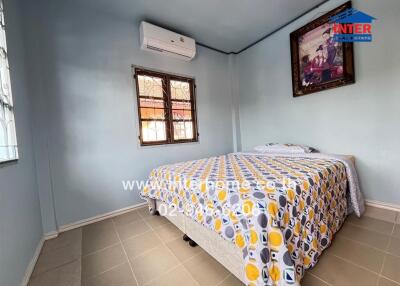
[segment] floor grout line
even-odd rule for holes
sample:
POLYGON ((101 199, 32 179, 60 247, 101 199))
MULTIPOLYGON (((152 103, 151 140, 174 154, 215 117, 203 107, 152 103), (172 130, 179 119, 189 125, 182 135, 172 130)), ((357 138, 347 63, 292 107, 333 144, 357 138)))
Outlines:
POLYGON ((113 247, 119 245, 120 243, 121 242, 118 242, 114 243, 105 247, 94 251, 84 255, 82 253, 82 259, 83 259, 89 256, 96 254, 98 254, 98 253, 113 247))
POLYGON ((394 233, 396 226, 397 218, 399 215, 399 213, 396 213, 395 220, 395 222, 392 229, 391 234, 387 243, 385 250, 385 254, 381 268, 379 274, 377 284, 377 286, 379 286, 380 282, 380 278, 384 277, 386 279, 396 283, 396 284, 400 285, 400 283, 397 282, 390 279, 389 279, 383 275, 382 276, 382 272, 383 272, 387 257, 388 254, 395 256, 398 256, 393 254, 389 252, 389 248, 391 244, 394 233))
POLYGON ((396 281, 392 279, 382 275, 383 276, 379 276, 381 277, 392 282, 397 285, 400 285, 400 282, 396 281))
POLYGON ((394 234, 394 232, 396 228, 396 223, 394 223, 390 236, 393 236, 394 234))
POLYGON ((215 286, 219 286, 231 276, 233 274, 228 274, 225 278, 216 284, 215 286))
MULTIPOLYGON (((159 278, 166 274, 171 272, 178 268, 180 266, 184 264, 179 261, 179 260, 174 254, 163 241, 161 237, 156 233, 155 229, 152 228, 152 230, 157 237, 158 237, 161 242, 161 245, 165 247, 170 254, 172 254, 174 258, 178 261, 178 264, 177 264, 166 271, 160 274, 155 276, 154 278, 150 280, 143 284, 145 285, 149 284, 159 278)), ((150 227, 151 227, 146 221, 145 223, 150 227)))
MULTIPOLYGON (((328 254, 340 259, 371 273, 377 276, 377 283, 379 283, 379 278, 382 277, 388 278, 380 275, 384 266, 384 262, 386 258, 386 253, 391 255, 396 256, 388 252, 388 248, 397 223, 394 222, 392 227, 391 234, 381 232, 362 226, 352 223, 347 221, 347 223, 353 226, 382 235, 388 236, 388 241, 385 250, 379 249, 366 243, 342 235, 342 238, 346 239, 375 250, 385 255, 381 268, 379 273, 373 271, 365 267, 340 256, 333 254, 328 254)), ((157 228, 163 226, 154 227, 150 225, 146 221, 144 217, 139 213, 145 222, 161 240, 163 245, 173 254, 173 253, 163 241, 157 232, 157 228)), ((327 284, 331 286, 331 284, 317 276, 315 274, 309 273, 316 278, 327 284)), ((216 284, 219 285, 229 278, 233 274, 229 274, 222 280, 216 284)), ((184 261, 184 262, 188 261, 192 259, 196 256, 200 254, 200 253, 191 257, 184 261)), ((177 268, 176 266, 163 274, 169 273, 170 272, 177 268)), ((182 261, 178 266, 183 265, 182 261)), ((156 279, 156 278, 148 282, 147 284, 156 279)), ((383 222, 391 223, 387 221, 383 222)), ((377 219, 379 218, 371 217, 377 219)), ((191 272, 187 271, 189 274, 191 272)), ((192 278, 194 276, 190 275, 192 278)))
MULTIPOLYGON (((64 266, 79 260, 83 261, 83 259, 115 246, 121 245, 125 257, 127 261, 115 265, 110 268, 90 277, 86 278, 86 280, 95 278, 128 262, 132 274, 138 286, 139 282, 136 276, 129 256, 125 248, 124 242, 129 240, 149 233, 150 232, 154 233, 160 241, 162 246, 166 248, 168 252, 172 254, 178 262, 175 266, 146 282, 144 285, 146 285, 182 266, 184 269, 196 284, 196 285, 200 285, 190 272, 184 265, 187 262, 202 254, 202 252, 197 253, 188 258, 181 261, 168 246, 168 243, 179 239, 179 237, 166 241, 165 242, 159 234, 157 230, 162 227, 169 224, 174 225, 165 217, 168 221, 167 223, 153 227, 147 220, 145 215, 139 211, 147 207, 145 206, 133 210, 138 214, 139 219, 131 222, 143 222, 148 226, 150 230, 144 232, 130 237, 123 241, 121 238, 117 229, 117 224, 115 220, 118 216, 111 218, 113 229, 118 238, 119 242, 113 244, 84 255, 82 252, 80 257, 67 262, 63 264, 35 275, 36 277, 48 272, 54 271, 64 266)), ((364 246, 384 254, 382 264, 378 273, 367 268, 348 259, 332 253, 327 253, 324 255, 330 255, 376 275, 378 280, 376 285, 379 285, 380 278, 384 278, 400 286, 400 282, 387 277, 382 274, 384 270, 388 255, 400 258, 400 255, 389 252, 390 246, 393 239, 398 239, 394 235, 397 225, 400 225, 397 222, 400 217, 400 213, 397 212, 395 218, 391 232, 389 234, 371 229, 348 221, 345 222, 352 226, 369 231, 376 234, 383 235, 388 238, 384 250, 375 247, 367 243, 353 239, 345 235, 340 235, 342 238, 364 246)), ((308 274, 325 283, 330 286, 332 285, 309 271, 308 274)), ((215 285, 220 285, 230 277, 235 275, 230 273, 215 285)), ((145 255, 157 247, 154 247, 132 258, 136 258, 142 255, 145 255)), ((367 216, 370 218, 381 220, 379 218, 367 216)), ((82 233, 82 246, 83 244, 83 231, 82 233)), ((390 222, 382 220, 383 222, 390 223, 390 222)), ((131 223, 130 221, 125 224, 131 223)))
POLYGON ((117 268, 120 266, 121 266, 127 263, 128 262, 121 262, 123 263, 119 263, 107 269, 97 273, 94 275, 87 277, 84 279, 82 280, 90 280, 98 277, 105 273, 117 268))
POLYGON ((136 234, 128 237, 124 239, 121 239, 122 243, 123 243, 131 239, 137 238, 143 235, 148 234, 153 231, 151 229, 140 233, 141 234, 136 234))
POLYGON ((34 278, 46 273, 54 271, 59 269, 60 268, 72 263, 77 262, 75 261, 81 260, 81 257, 77 257, 79 258, 74 259, 59 265, 53 268, 51 268, 45 271, 35 274, 32 272, 31 278, 34 278))
POLYGON ((216 284, 215 286, 219 286, 223 283, 230 277, 232 276, 233 277, 237 279, 232 273, 229 273, 226 277, 216 284))
MULTIPOLYGON (((177 257, 168 246, 164 241, 159 235, 156 230, 157 228, 154 227, 154 228, 144 219, 140 213, 139 214, 143 219, 146 224, 152 229, 155 234, 160 240, 162 245, 177 259, 178 263, 176 266, 177 267, 174 267, 151 280, 147 283, 145 285, 155 280, 165 274, 171 272, 180 266, 183 266, 186 271, 195 283, 200 286, 200 285, 197 281, 192 275, 186 268, 184 265, 184 263, 180 261, 177 257)), ((198 255, 197 254, 191 257, 192 258, 198 255)), ((188 261, 189 259, 185 260, 188 261)), ((182 231, 180 230, 179 230, 180 232, 182 231)))
POLYGON ((119 234, 117 230, 116 225, 114 219, 112 219, 113 226, 115 233, 116 233, 121 245, 123 251, 128 264, 131 270, 131 272, 135 280, 137 286, 139 286, 139 284, 136 276, 133 270, 133 268, 130 261, 129 256, 128 256, 126 251, 119 234))
POLYGON ((379 277, 378 279, 377 286, 379 285, 379 281, 381 276, 382 278, 382 274, 386 260, 386 254, 383 259, 382 265, 379 273, 379 277))
MULTIPOLYGON (((348 221, 346 223, 352 226, 353 226, 366 230, 370 231, 374 233, 377 233, 382 235, 391 236, 392 231, 396 224, 394 222, 392 228, 391 233, 387 233, 375 230, 376 229, 372 229, 358 224, 348 221)), ((390 222, 384 221, 382 221, 388 223, 390 222)))
POLYGON ((351 241, 366 247, 373 249, 373 250, 381 252, 382 254, 386 254, 386 251, 382 249, 377 248, 367 243, 357 240, 351 238, 345 235, 341 234, 336 237, 338 237, 351 241))
POLYGON ((377 276, 379 276, 379 273, 375 272, 371 270, 366 267, 356 263, 346 258, 339 256, 335 254, 329 253, 326 254, 332 256, 333 256, 348 263, 353 265, 354 266, 358 267, 373 274, 377 276))
MULTIPOLYGON (((349 237, 342 234, 341 233, 339 237, 344 238, 351 241, 367 247, 380 252, 384 254, 388 254, 393 256, 398 257, 400 258, 400 256, 382 249, 377 248, 367 243, 356 240, 353 239, 349 237)), ((392 237, 390 236, 388 236, 388 241, 389 243, 392 237)))
POLYGON ((310 275, 326 284, 329 286, 331 286, 333 285, 329 283, 323 279, 314 274, 310 272, 306 272, 309 274, 307 275, 310 275))

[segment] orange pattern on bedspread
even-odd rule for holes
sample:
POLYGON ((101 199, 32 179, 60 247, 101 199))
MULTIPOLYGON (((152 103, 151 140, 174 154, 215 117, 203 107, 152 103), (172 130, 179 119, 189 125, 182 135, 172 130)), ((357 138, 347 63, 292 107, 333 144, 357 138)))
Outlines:
POLYGON ((273 157, 252 154, 234 153, 227 155, 163 166, 154 169, 151 173, 148 187, 144 188, 141 194, 147 198, 160 200, 175 207, 181 212, 235 244, 243 253, 245 274, 248 285, 298 285, 306 269, 315 265, 323 250, 329 246, 333 238, 345 219, 347 208, 346 193, 347 179, 345 166, 337 159, 273 157))

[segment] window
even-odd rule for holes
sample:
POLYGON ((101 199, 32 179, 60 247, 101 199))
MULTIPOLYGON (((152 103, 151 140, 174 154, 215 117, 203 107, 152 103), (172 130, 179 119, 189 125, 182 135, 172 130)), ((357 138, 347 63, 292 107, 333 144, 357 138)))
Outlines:
POLYGON ((8 61, 6 39, 3 5, 2 1, 0 0, 0 163, 18 159, 18 153, 16 135, 15 131, 14 112, 10 81, 10 75, 8 61))
POLYGON ((141 145, 149 145, 168 144, 190 142, 198 142, 198 137, 196 118, 195 93, 195 86, 194 79, 188 78, 136 68, 135 75, 137 95, 141 145))

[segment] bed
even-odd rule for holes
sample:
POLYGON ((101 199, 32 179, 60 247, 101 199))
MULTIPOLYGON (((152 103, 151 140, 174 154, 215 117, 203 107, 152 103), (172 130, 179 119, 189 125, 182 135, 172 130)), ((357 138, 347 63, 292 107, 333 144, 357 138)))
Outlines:
POLYGON ((165 216, 173 223, 236 276, 247 285, 299 285, 306 269, 313 267, 321 254, 330 244, 335 234, 340 228, 349 212, 353 212, 359 216, 364 212, 364 204, 355 170, 353 157, 345 156, 317 154, 278 154, 232 153, 226 155, 162 166, 151 171, 148 185, 142 190, 141 195, 146 198, 152 211, 158 210, 160 214, 165 216))

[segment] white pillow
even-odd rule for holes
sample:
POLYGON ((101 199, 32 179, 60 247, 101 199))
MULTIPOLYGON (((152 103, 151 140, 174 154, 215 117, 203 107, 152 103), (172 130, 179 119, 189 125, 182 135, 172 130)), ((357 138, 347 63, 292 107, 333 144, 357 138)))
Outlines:
POLYGON ((289 144, 269 143, 267 144, 254 147, 254 151, 261 153, 290 153, 294 154, 303 153, 310 153, 316 151, 314 148, 307 146, 303 145, 289 144))

